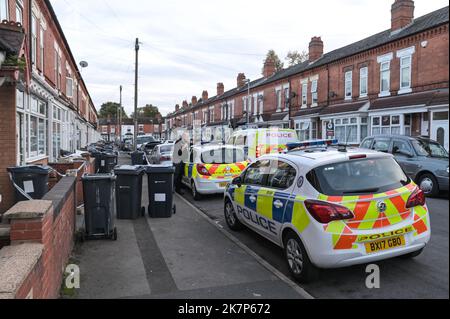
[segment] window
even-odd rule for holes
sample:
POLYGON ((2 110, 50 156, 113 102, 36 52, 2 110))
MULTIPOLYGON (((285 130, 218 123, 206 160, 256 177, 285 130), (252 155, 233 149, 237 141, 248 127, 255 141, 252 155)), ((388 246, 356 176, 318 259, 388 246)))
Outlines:
POLYGON ((68 98, 72 98, 73 96, 73 79, 70 77, 66 77, 66 95, 68 98))
POLYGON ((360 69, 360 97, 367 97, 368 93, 368 67, 364 67, 360 69))
POLYGON ((8 7, 8 0, 0 0, 0 21, 5 20, 9 20, 8 7))
POLYGON ((389 152, 390 140, 388 139, 375 139, 375 141, 372 147, 372 150, 388 153, 389 152))
POLYGON ((264 161, 259 161, 251 165, 247 170, 244 179, 243 184, 249 185, 264 186, 266 183, 270 170, 270 163, 269 159, 264 161))
POLYGON ((306 107, 307 105, 307 97, 308 85, 309 84, 306 83, 302 84, 302 107, 306 107))
POLYGON ((400 76, 401 82, 400 87, 400 91, 405 90, 407 90, 411 88, 411 60, 412 60, 411 56, 406 56, 408 57, 402 57, 400 60, 400 76))
POLYGON ((31 26, 31 34, 32 48, 31 46, 32 54, 32 62, 33 66, 36 66, 37 52, 37 20, 34 14, 32 15, 31 26))
POLYGON ((17 90, 16 91, 16 104, 17 108, 24 109, 24 92, 17 90))
MULTIPOLYGON (((402 134, 401 129, 401 115, 386 115, 381 117, 374 117, 372 120, 372 135, 398 135, 402 134)), ((405 130, 406 133, 406 127, 405 130)))
POLYGON ((372 140, 371 138, 366 140, 361 144, 360 148, 365 149, 370 149, 371 145, 372 145, 373 139, 372 140))
POLYGON ((290 90, 289 88, 285 88, 284 90, 285 102, 285 110, 289 110, 290 104, 290 90))
POLYGON ((280 189, 283 190, 287 189, 293 185, 296 177, 296 170, 290 165, 284 162, 280 161, 272 161, 271 166, 270 172, 268 178, 267 186, 270 188, 280 189))
POLYGON ((449 119, 449 112, 434 112, 433 115, 433 121, 444 121, 449 119))
POLYGON ((335 120, 335 138, 341 143, 345 143, 354 144, 359 143, 358 136, 358 125, 357 118, 345 118, 341 120, 343 121, 337 120, 335 120))
POLYGON ((44 71, 44 44, 45 40, 44 35, 44 29, 41 25, 40 32, 40 66, 43 73, 44 71))
POLYGON ((347 100, 351 100, 352 98, 352 71, 349 71, 345 73, 345 99, 347 100))
POLYGON ((317 94, 318 88, 318 80, 314 80, 311 85, 312 101, 312 106, 317 106, 318 102, 318 92, 317 94))
POLYGON ((281 107, 282 99, 281 90, 277 90, 276 92, 277 104, 277 112, 281 111, 281 107))
MULTIPOLYGON (((16 22, 23 24, 23 5, 22 0, 18 0, 17 2, 16 0, 16 22)), ((2 20, 1 18, 0 20, 2 20)), ((0 1, 1 3, 1 0, 0 1)))
POLYGON ((383 62, 382 64, 381 62, 380 73, 380 93, 383 94, 390 94, 390 62, 383 62))
POLYGON ((394 155, 401 156, 406 156, 408 157, 413 156, 413 153, 411 148, 408 142, 399 140, 394 140, 393 145, 392 152, 394 155))

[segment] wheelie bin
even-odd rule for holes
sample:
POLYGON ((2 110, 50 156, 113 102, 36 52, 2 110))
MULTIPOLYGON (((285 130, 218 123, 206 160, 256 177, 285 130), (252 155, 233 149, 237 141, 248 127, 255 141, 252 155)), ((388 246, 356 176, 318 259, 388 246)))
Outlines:
POLYGON ((142 165, 146 164, 145 153, 141 151, 136 151, 131 153, 131 159, 132 165, 142 165))
POLYGON ((117 164, 118 162, 117 154, 113 153, 101 153, 100 158, 100 162, 99 171, 97 171, 101 174, 109 174, 113 172, 114 168, 117 164))
POLYGON ((117 178, 115 187, 116 197, 116 203, 117 219, 121 219, 132 220, 137 219, 145 214, 145 208, 141 206, 142 190, 142 180, 145 169, 140 166, 135 166, 123 165, 114 169, 114 172, 117 178))
POLYGON ((155 165, 145 166, 148 179, 148 190, 149 202, 148 213, 151 218, 169 218, 176 213, 176 208, 173 203, 173 186, 174 170, 173 166, 155 165))
POLYGON ((16 201, 25 201, 29 199, 22 194, 22 191, 27 194, 33 199, 38 200, 43 198, 48 191, 49 173, 52 168, 45 166, 30 165, 32 166, 11 167, 6 170, 11 174, 12 180, 15 185, 15 195, 16 201), (16 188, 19 186, 20 190, 16 188))

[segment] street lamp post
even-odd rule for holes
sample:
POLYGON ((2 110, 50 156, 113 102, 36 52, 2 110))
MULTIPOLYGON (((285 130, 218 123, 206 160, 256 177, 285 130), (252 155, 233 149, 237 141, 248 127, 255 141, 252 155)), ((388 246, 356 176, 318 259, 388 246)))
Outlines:
POLYGON ((247 120, 246 118, 247 125, 248 127, 250 120, 250 114, 249 109, 251 108, 250 103, 250 81, 251 83, 250 79, 247 79, 248 90, 247 103, 246 111, 247 113, 247 120))

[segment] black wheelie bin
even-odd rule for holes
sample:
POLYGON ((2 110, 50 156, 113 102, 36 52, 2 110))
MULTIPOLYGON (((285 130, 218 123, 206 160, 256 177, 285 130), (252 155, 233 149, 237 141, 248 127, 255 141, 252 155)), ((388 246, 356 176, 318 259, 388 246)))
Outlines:
POLYGON ((115 168, 114 172, 116 176, 116 203, 117 219, 121 219, 132 220, 137 219, 145 214, 145 208, 141 206, 142 192, 142 180, 145 169, 141 166, 135 166, 123 165, 115 168))
POLYGON ((145 166, 148 179, 148 188, 149 202, 148 213, 151 218, 169 218, 176 213, 176 208, 173 202, 173 186, 174 170, 173 166, 155 165, 145 166))
POLYGON ((49 172, 51 171, 51 167, 44 166, 30 165, 32 166, 11 167, 6 170, 11 174, 12 180, 17 186, 15 189, 15 195, 16 201, 24 201, 29 200, 16 188, 18 187, 24 192, 29 195, 33 199, 38 200, 43 198, 48 191, 49 172))

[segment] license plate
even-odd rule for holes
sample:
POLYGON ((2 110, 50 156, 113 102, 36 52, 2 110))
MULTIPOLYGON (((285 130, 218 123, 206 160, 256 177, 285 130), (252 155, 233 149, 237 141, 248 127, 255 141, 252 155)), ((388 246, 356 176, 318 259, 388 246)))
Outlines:
POLYGON ((367 253, 370 254, 395 248, 401 247, 406 245, 405 237, 403 236, 397 236, 399 237, 394 237, 378 241, 370 242, 365 244, 366 250, 367 253))
POLYGON ((228 182, 223 182, 219 184, 219 188, 220 186, 222 188, 227 186, 228 184, 228 182))

